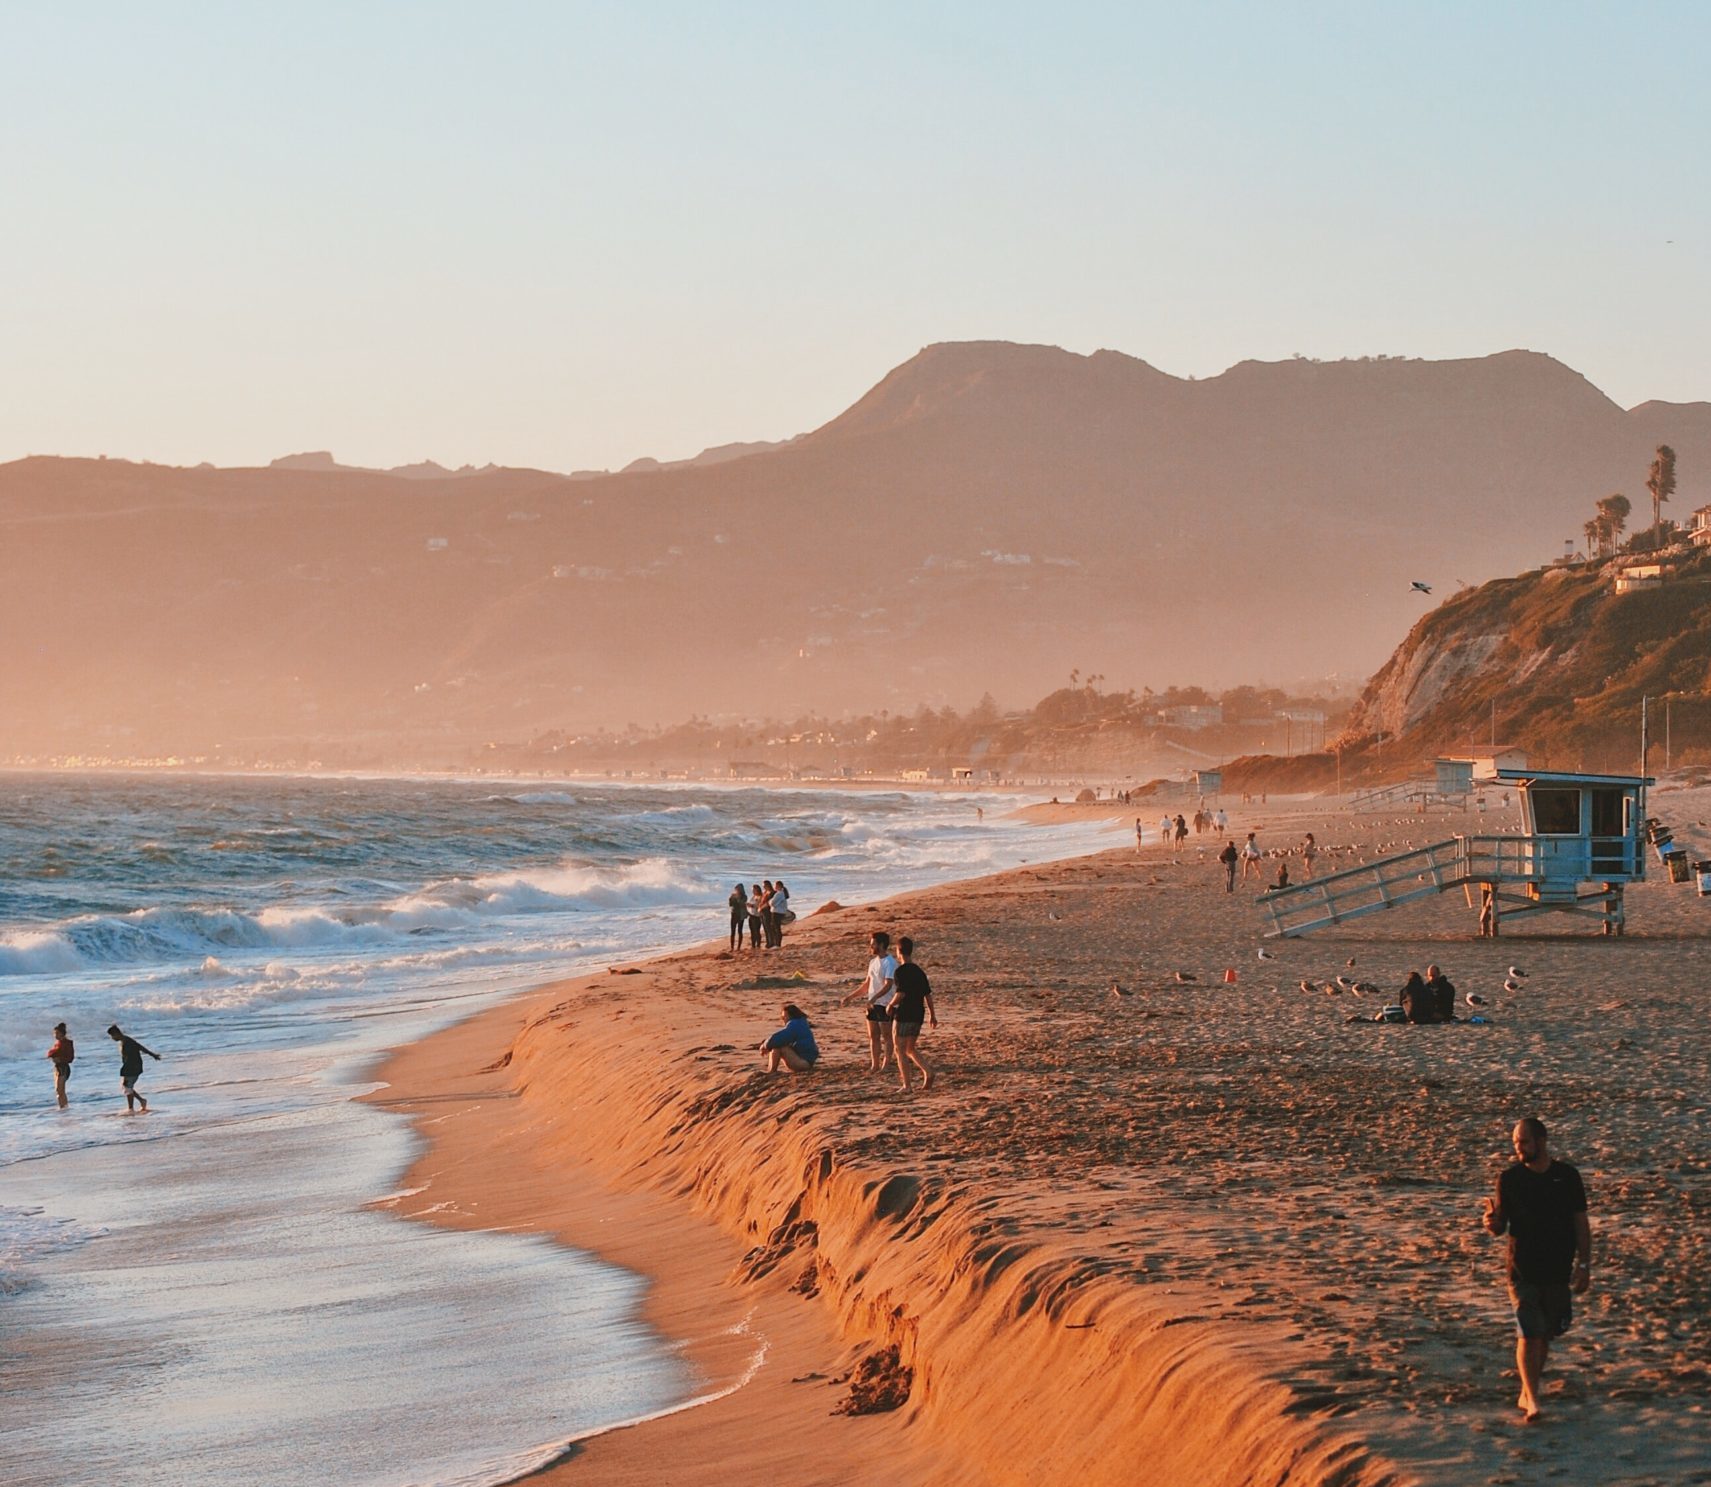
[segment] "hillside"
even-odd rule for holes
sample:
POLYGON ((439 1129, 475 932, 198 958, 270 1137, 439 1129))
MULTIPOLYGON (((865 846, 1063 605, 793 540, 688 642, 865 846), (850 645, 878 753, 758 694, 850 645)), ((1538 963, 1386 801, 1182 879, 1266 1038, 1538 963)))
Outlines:
POLYGON ((0 676, 0 757, 46 752, 312 756, 347 762, 439 762, 485 739, 528 737, 542 729, 969 704, 986 690, 1011 703, 1060 686, 1073 667, 1122 687, 1308 682, 1370 673, 1420 614, 1410 579, 1476 582, 1556 557, 1601 495, 1623 488, 1636 500, 1653 445, 1667 437, 1682 455, 1678 515, 1711 498, 1711 405, 1646 405, 1630 415, 1551 357, 1521 351, 1465 361, 1246 362, 1205 381, 1181 380, 1114 351, 1082 357, 1049 347, 975 343, 928 347, 821 428, 782 445, 602 476, 511 469, 355 471, 320 456, 270 469, 182 469, 105 460, 28 459, 0 467, 0 623, 11 640, 0 676))
POLYGON ((1621 562, 1552 569, 1497 581, 1457 595, 1423 618, 1362 693, 1341 740, 1345 771, 1403 773, 1439 752, 1462 752, 1492 739, 1525 748, 1530 764, 1559 768, 1638 769, 1641 698, 1653 698, 1651 765, 1664 764, 1666 739, 1675 765, 1711 762, 1711 552, 1677 549, 1663 585, 1618 595, 1613 582, 1621 562))

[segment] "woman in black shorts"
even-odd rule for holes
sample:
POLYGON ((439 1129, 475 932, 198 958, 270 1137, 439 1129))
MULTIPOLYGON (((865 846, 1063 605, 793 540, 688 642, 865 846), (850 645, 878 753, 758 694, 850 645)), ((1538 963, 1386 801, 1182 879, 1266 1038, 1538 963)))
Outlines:
POLYGON ((913 940, 902 936, 897 945, 900 961, 894 974, 894 982, 897 994, 891 1009, 895 1034, 897 1062, 903 1090, 910 1090, 908 1065, 912 1063, 922 1074, 921 1089, 930 1089, 934 1077, 933 1072, 920 1056, 917 1044, 925 1020, 936 1029, 937 1021, 929 981, 924 971, 912 961, 913 940))

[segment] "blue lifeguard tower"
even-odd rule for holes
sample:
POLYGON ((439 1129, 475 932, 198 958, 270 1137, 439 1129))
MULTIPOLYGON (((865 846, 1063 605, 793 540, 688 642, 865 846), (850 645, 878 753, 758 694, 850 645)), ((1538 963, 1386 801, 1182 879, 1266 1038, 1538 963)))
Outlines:
POLYGON ((1625 884, 1645 879, 1645 788, 1654 781, 1645 777, 1521 769, 1496 769, 1480 783, 1517 791, 1522 813, 1521 834, 1459 836, 1261 895, 1259 902, 1272 916, 1271 937, 1294 937, 1457 888, 1480 910, 1480 934, 1496 936, 1504 919, 1549 911, 1596 917, 1605 935, 1623 933, 1625 884))

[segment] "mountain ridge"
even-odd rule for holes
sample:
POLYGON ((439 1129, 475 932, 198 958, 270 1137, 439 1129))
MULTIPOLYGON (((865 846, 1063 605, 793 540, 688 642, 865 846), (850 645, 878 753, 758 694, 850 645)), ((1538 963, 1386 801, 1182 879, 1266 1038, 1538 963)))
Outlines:
POLYGON ((415 760, 453 741, 705 713, 772 714, 1040 696, 1076 667, 1124 686, 1213 685, 1371 674, 1420 615, 1410 579, 1481 581, 1555 558, 1605 493, 1639 486, 1653 447, 1667 436, 1681 454, 1676 514, 1711 496, 1711 406, 1647 404, 1638 423, 1564 364, 1532 351, 1453 361, 1249 362, 1204 381, 1174 377, 1123 353, 965 342, 926 347, 817 429, 784 444, 715 460, 573 476, 503 466, 415 479, 355 470, 194 468, 40 458, 0 466, 0 624, 29 639, 0 670, 0 755, 134 745, 155 752, 329 742, 415 760))

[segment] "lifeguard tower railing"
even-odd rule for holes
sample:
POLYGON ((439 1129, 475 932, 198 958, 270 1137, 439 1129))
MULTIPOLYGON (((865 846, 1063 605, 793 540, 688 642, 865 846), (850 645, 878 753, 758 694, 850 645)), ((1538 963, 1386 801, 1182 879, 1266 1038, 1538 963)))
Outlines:
POLYGON ((1456 837, 1268 892, 1258 899, 1273 921, 1267 937, 1295 937, 1467 885, 1489 885, 1495 890, 1522 888, 1531 908, 1573 909, 1580 901, 1578 885, 1589 882, 1621 882, 1645 875, 1640 843, 1632 837, 1533 836, 1507 835, 1456 837))

